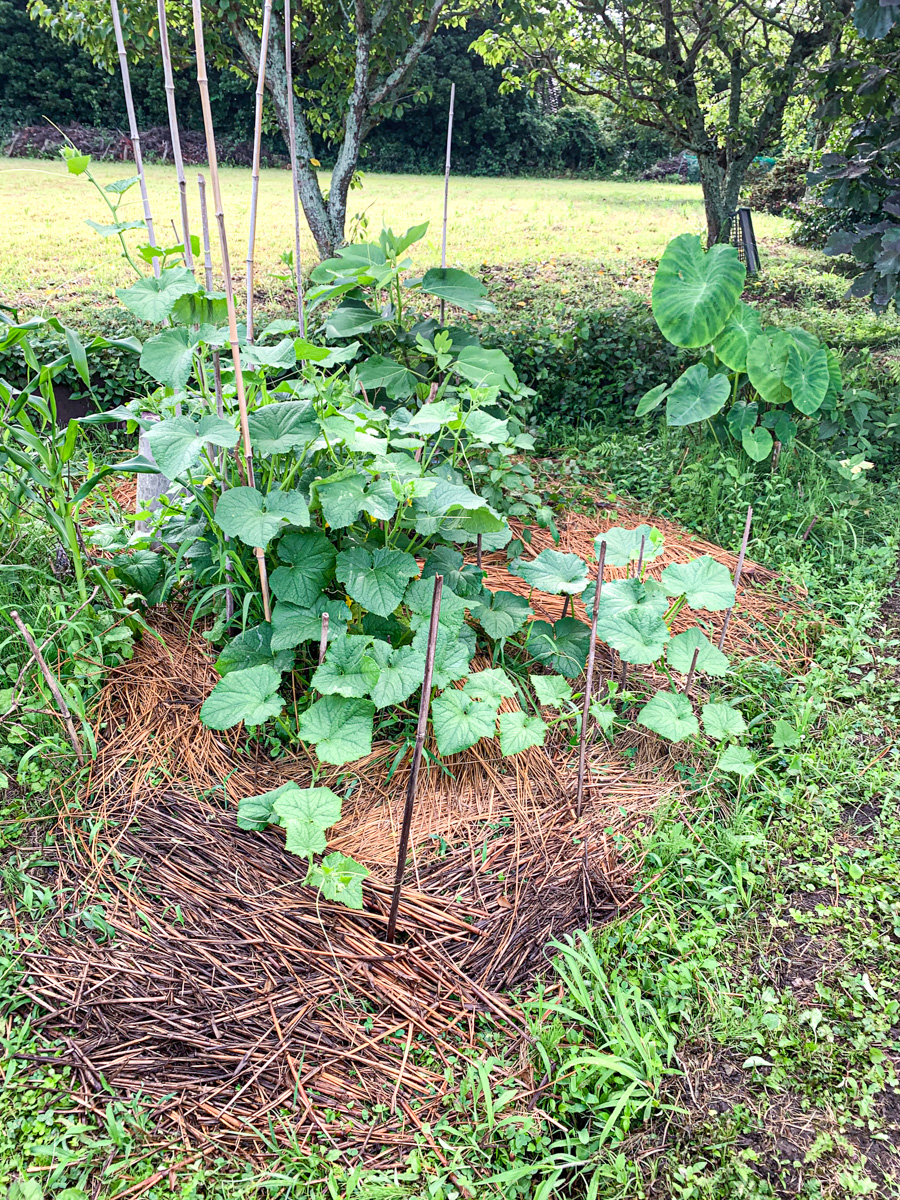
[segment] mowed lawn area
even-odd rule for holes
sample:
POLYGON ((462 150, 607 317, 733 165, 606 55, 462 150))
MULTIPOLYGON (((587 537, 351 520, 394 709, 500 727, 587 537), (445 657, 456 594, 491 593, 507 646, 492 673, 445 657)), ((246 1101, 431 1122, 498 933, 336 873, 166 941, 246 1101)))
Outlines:
MULTIPOLYGON (((557 256, 617 265, 657 259, 670 238, 684 232, 704 232, 703 209, 699 185, 547 179, 494 179, 455 177, 451 181, 448 263, 472 269, 484 264, 544 262, 557 256)), ((74 310, 82 304, 108 304, 114 287, 134 278, 113 238, 105 242, 84 222, 89 218, 104 224, 111 219, 99 195, 85 178, 68 175, 63 164, 45 160, 0 159, 0 210, 6 217, 0 248, 0 301, 30 311, 74 310)), ((414 248, 416 268, 439 262, 443 183, 440 177, 364 174, 363 187, 350 193, 347 238, 358 240, 375 237, 384 223, 398 230, 428 219, 429 235, 414 248), (360 239, 358 213, 369 223, 360 239)), ((293 244, 293 213, 289 171, 271 169, 261 172, 256 262, 260 289, 285 286, 274 275, 285 272, 278 257, 293 244)), ((222 168, 221 177, 234 279, 245 277, 250 189, 250 169, 222 168)), ((175 168, 149 164, 146 169, 153 217, 161 245, 181 239, 175 168)), ((98 162, 91 168, 101 185, 129 176, 133 164, 98 162)), ((758 237, 778 238, 787 232, 787 221, 761 214, 754 218, 758 237)), ((188 168, 192 231, 200 234, 197 175, 203 168, 188 168)), ((142 217, 139 188, 132 188, 119 212, 128 220, 142 217)), ((302 252, 305 271, 316 261, 314 243, 304 222, 302 252)), ((218 244, 213 224, 214 261, 218 264, 218 244)))

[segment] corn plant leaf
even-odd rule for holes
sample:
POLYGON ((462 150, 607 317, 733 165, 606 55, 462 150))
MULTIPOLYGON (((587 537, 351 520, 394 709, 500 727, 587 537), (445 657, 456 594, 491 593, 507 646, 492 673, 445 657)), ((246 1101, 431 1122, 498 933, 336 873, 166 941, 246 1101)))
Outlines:
MULTIPOLYGON (((433 680, 434 686, 440 689, 447 688, 449 684, 467 676, 472 655, 469 643, 461 639, 458 634, 439 626, 436 641, 433 680)), ((427 624, 423 624, 416 633, 411 646, 424 658, 427 648, 429 628, 427 624)))
POLYGON ((723 703, 710 702, 702 706, 702 719, 704 732, 715 741, 721 741, 740 736, 746 732, 747 726, 740 712, 729 704, 723 703))
POLYGON ((749 777, 756 773, 756 764, 752 753, 745 747, 731 745, 726 747, 722 752, 717 763, 719 769, 737 774, 743 777, 749 777))
POLYGON ((284 703, 278 692, 282 674, 272 666, 264 664, 242 670, 230 672, 217 683, 202 705, 200 714, 202 722, 209 728, 219 730, 227 729, 243 722, 248 725, 260 725, 270 718, 278 715, 282 710, 284 703))
POLYGON ((679 427, 705 420, 719 412, 727 402, 731 394, 731 387, 727 374, 711 374, 705 364, 699 363, 692 366, 670 387, 666 404, 666 421, 669 426, 679 427))
POLYGON ((299 490, 287 491, 273 490, 264 495, 254 488, 243 486, 229 489, 219 500, 216 507, 216 521, 223 532, 249 546, 265 548, 275 535, 289 525, 305 526, 309 524, 310 517, 307 504, 299 490))
POLYGON ((598 630, 603 639, 618 652, 625 662, 636 664, 650 664, 661 656, 670 638, 669 628, 657 610, 645 606, 605 620, 601 630, 598 622, 598 630))
POLYGON ((685 595, 688 606, 715 611, 726 609, 734 605, 735 591, 728 568, 706 554, 685 564, 675 563, 664 569, 661 576, 661 582, 668 595, 675 597, 685 595))
POLYGON ((144 343, 139 360, 141 368, 157 382, 178 391, 185 387, 192 373, 196 340, 191 331, 182 326, 167 329, 149 339, 144 343))
POLYGON ((520 558, 508 566, 510 573, 518 576, 534 587, 551 594, 580 594, 588 583, 588 570, 584 560, 575 554, 561 552, 554 549, 544 549, 533 561, 520 558))
POLYGON ((324 587, 333 579, 336 556, 336 552, 330 540, 319 532, 313 530, 287 534, 280 539, 277 546, 277 553, 283 564, 274 570, 270 577, 271 590, 277 599, 301 607, 310 607, 318 600, 324 587))
POLYGON ((514 698, 517 694, 516 687, 501 668, 492 668, 475 672, 470 675, 462 690, 477 699, 500 701, 505 698, 514 698))
POLYGON ((323 762, 339 765, 362 758, 371 752, 375 706, 370 701, 336 695, 328 695, 313 703, 300 717, 300 735, 303 740, 314 745, 317 757, 323 762))
POLYGON ((659 530, 646 524, 642 524, 632 529, 614 527, 596 536, 594 541, 595 553, 599 556, 601 544, 606 541, 606 565, 610 567, 625 567, 639 559, 642 539, 644 544, 643 562, 653 561, 662 552, 664 545, 664 537, 659 530))
POLYGON ((196 462, 207 443, 228 448, 235 446, 239 439, 239 433, 231 423, 214 415, 206 415, 198 422, 187 416, 171 418, 153 424, 146 435, 155 460, 163 474, 170 479, 177 478, 196 462))
POLYGON ((483 584, 484 572, 474 564, 465 564, 462 554, 448 546, 437 546, 430 550, 423 566, 422 578, 427 579, 441 573, 444 580, 444 588, 449 588, 458 596, 465 599, 480 599, 486 594, 483 584))
POLYGON ((478 622, 488 637, 496 640, 508 638, 519 631, 533 612, 526 599, 511 592, 503 591, 492 593, 486 591, 486 596, 490 596, 489 603, 475 602, 470 605, 472 615, 478 622))
POLYGON ((320 786, 301 789, 297 784, 291 782, 278 789, 273 802, 273 811, 283 822, 292 821, 309 822, 324 830, 337 823, 340 819, 342 804, 341 798, 328 787, 320 786))
POLYGON ((471 747, 484 737, 494 737, 499 700, 480 700, 456 688, 450 688, 434 699, 432 706, 432 719, 438 750, 441 755, 454 754, 471 747))
POLYGON ((696 670, 712 676, 725 676, 730 668, 729 658, 713 644, 698 627, 693 627, 673 637, 666 650, 667 663, 671 669, 686 674, 690 669, 695 650, 699 652, 697 657, 696 670))
POLYGON ((358 383, 369 393, 377 389, 383 389, 392 400, 405 400, 414 394, 418 380, 416 375, 407 368, 390 357, 376 354, 356 366, 358 383))
POLYGON ((304 400, 294 400, 268 404, 251 412, 248 417, 251 441, 255 453, 265 456, 306 450, 320 435, 320 427, 311 403, 304 400))
POLYGON ((261 665, 269 665, 281 674, 291 668, 294 658, 293 652, 289 648, 274 653, 271 646, 272 638, 272 626, 268 623, 262 623, 244 631, 229 642, 220 653, 214 667, 222 677, 233 671, 238 671, 261 665))
POLYGON ((791 390, 791 400, 795 408, 806 415, 811 416, 820 408, 828 392, 830 383, 829 363, 825 349, 820 347, 805 359, 795 346, 790 346, 783 377, 784 383, 791 390))
POLYGON ((115 289, 117 296, 128 310, 143 320, 159 324, 169 316, 180 296, 194 293, 201 290, 192 273, 182 265, 163 269, 158 278, 152 275, 143 278, 126 288, 115 289))
POLYGON ((328 642, 343 636, 351 614, 345 603, 320 596, 311 606, 303 608, 281 601, 275 605, 272 615, 271 647, 274 653, 297 646, 304 642, 320 640, 323 613, 327 612, 329 616, 328 642))
POLYGON ((530 674, 529 677, 540 705, 544 707, 550 707, 560 711, 566 708, 573 695, 571 685, 561 675, 550 675, 530 674))
POLYGON ((495 313, 496 309, 493 304, 487 300, 487 289, 477 278, 461 270, 450 268, 431 268, 425 274, 421 283, 421 290, 426 293, 435 296, 469 312, 495 313))
POLYGON ((370 874, 366 868, 352 859, 338 852, 328 855, 310 869, 305 881, 309 885, 317 887, 326 900, 338 902, 352 909, 359 910, 363 908, 362 882, 370 874))
POLYGON ((367 654, 371 640, 368 636, 347 635, 330 643, 324 660, 312 676, 311 685, 323 695, 335 694, 347 697, 361 698, 368 695, 377 682, 380 672, 377 662, 367 654))
POLYGON ((380 668, 378 678, 370 693, 375 706, 379 709, 400 704, 411 696, 424 683, 425 655, 421 649, 409 645, 393 649, 388 643, 378 640, 373 644, 371 656, 380 668))
POLYGON ((286 849, 290 852, 299 856, 310 858, 313 854, 322 852, 326 849, 327 841, 324 831, 320 826, 310 821, 289 819, 282 822, 286 832, 286 849))
POLYGON ((570 678, 577 678, 584 668, 590 644, 591 628, 575 618, 565 617, 551 625, 540 620, 532 623, 527 644, 528 651, 537 662, 570 678))
POLYGON ((514 755, 532 747, 543 745, 547 734, 547 726, 539 716, 530 716, 520 711, 500 713, 498 718, 500 747, 504 756, 514 755))
POLYGON ((668 383, 662 383, 655 386, 642 396, 638 403, 635 414, 636 417, 641 417, 654 410, 666 399, 669 389, 668 383))
POLYGON ((753 338, 749 345, 747 353, 747 371, 751 384, 767 403, 779 405, 787 402, 790 398, 790 393, 785 384, 784 375, 793 341, 791 335, 785 332, 772 331, 771 337, 768 332, 760 334, 753 338))
POLYGON ((750 343, 763 330, 756 309, 740 300, 731 313, 725 325, 715 339, 713 348, 718 358, 734 371, 745 372, 747 368, 747 354, 750 343))
POLYGON ((402 551, 378 549, 371 552, 360 547, 338 553, 335 571, 337 579, 344 584, 349 595, 366 609, 386 618, 396 609, 403 599, 408 580, 419 574, 419 567, 414 557, 402 551))
POLYGON ((756 462, 764 461, 771 454, 774 444, 772 435, 767 428, 758 426, 751 428, 744 428, 741 433, 741 444, 743 449, 752 460, 756 462))
POLYGON ((699 725, 688 698, 682 694, 661 690, 640 710, 637 718, 638 723, 667 739, 676 742, 699 733, 699 725))
POLYGON ((333 477, 312 483, 311 490, 321 505, 323 516, 327 525, 334 529, 344 528, 354 523, 358 517, 363 505, 366 477, 360 474, 345 471, 333 477))
POLYGON ((678 346, 694 348, 708 345, 721 331, 739 300, 746 276, 746 269, 734 247, 718 243, 704 253, 698 235, 685 233, 669 241, 659 264, 652 287, 652 310, 661 331, 668 340, 678 346))

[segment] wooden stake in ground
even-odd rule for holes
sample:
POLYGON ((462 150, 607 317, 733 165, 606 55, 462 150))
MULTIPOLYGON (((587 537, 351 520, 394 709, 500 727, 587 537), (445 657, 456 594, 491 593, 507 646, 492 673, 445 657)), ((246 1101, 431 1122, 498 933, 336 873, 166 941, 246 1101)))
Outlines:
POLYGON ((253 342, 253 305, 254 263, 261 148, 262 123, 266 68, 272 11, 272 0, 264 0, 260 55, 257 79, 250 208, 247 264, 247 342, 253 342))
POLYGON ((292 25, 290 0, 285 0, 284 18, 285 68, 287 91, 287 111, 294 211, 294 267, 297 295, 297 307, 300 338, 305 338, 306 333, 300 257, 300 209, 299 178, 294 117, 294 103, 292 65, 292 25))
POLYGON ((580 737, 576 803, 576 816, 580 817, 582 812, 584 783, 586 764, 587 733, 591 702, 593 698, 593 679, 596 650, 596 637, 599 613, 599 605, 602 589, 607 545, 605 539, 600 546, 591 628, 591 637, 587 663, 585 689, 580 737))
POLYGON ((193 270, 193 257, 191 245, 187 200, 187 192, 176 109, 174 82, 166 18, 166 0, 158 0, 158 19, 168 117, 173 156, 179 190, 180 200, 184 264, 189 270, 193 270))
POLYGON ((699 653, 699 646, 694 651, 683 691, 683 694, 689 697, 696 669, 699 653))
MULTIPOLYGON (((123 36, 117 0, 111 0, 111 10, 129 125, 129 132, 142 199, 144 217, 150 246, 157 247, 155 233, 143 165, 140 138, 134 107, 127 56, 123 36)), ((158 278, 161 269, 159 258, 153 257, 153 272, 158 278)))
POLYGON ((321 631, 318 658, 319 665, 323 664, 327 650, 329 623, 329 615, 327 611, 322 613, 321 631))
POLYGON ((396 872, 386 935, 387 942, 391 944, 394 940, 403 873, 405 869, 416 790, 427 727, 443 579, 442 575, 435 576, 424 676, 418 718, 416 739, 407 790, 401 829, 396 872))
POLYGON ((640 545, 636 574, 636 578, 640 580, 643 564, 645 549, 645 542, 646 540, 645 535, 642 535, 640 545))
MULTIPOLYGON (((739 586, 747 547, 749 539, 753 510, 752 506, 748 506, 743 536, 733 580, 736 595, 739 586)), ((723 625, 718 644, 719 650, 723 647, 733 607, 726 609, 723 625)))
MULTIPOLYGON (((201 0, 192 0, 198 83, 200 92, 211 179, 220 244, 226 296, 230 344, 235 374, 235 385, 241 428, 246 481, 248 486, 255 487, 246 397, 241 366, 233 285, 219 178, 214 130, 212 119, 203 33, 201 0)), ((265 622, 271 621, 271 612, 265 554, 263 548, 256 548, 265 622)))
MULTIPOLYGON (((443 270, 446 266, 449 185, 454 108, 455 98, 455 81, 451 86, 445 161, 444 194, 441 265, 443 270)), ((445 303, 442 298, 440 306, 440 323, 444 324, 445 312, 445 303)))
POLYGON ((11 611, 10 615, 26 643, 32 656, 39 667, 59 709, 80 766, 85 766, 84 756, 70 712, 58 683, 52 674, 41 652, 17 611, 11 611))

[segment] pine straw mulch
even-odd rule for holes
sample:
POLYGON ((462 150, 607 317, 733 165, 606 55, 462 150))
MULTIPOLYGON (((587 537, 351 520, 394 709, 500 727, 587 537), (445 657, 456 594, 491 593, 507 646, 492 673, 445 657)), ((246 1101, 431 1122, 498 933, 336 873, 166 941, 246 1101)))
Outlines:
POLYGON ((311 1137, 371 1163, 400 1160, 426 1124, 439 1118, 449 1064, 486 1053, 485 1023, 501 1033, 505 1056, 520 1069, 524 1110, 534 1088, 525 1022, 506 992, 529 983, 547 966, 546 943, 570 930, 610 918, 637 899, 615 843, 679 787, 667 752, 651 737, 593 750, 584 819, 574 821, 572 753, 562 744, 503 760, 491 741, 424 773, 413 828, 413 854, 403 890, 397 946, 383 942, 406 779, 404 765, 385 783, 397 747, 379 745, 363 763, 318 778, 343 792, 354 785, 328 846, 357 856, 371 869, 361 913, 330 903, 298 883, 303 864, 285 851, 282 833, 245 833, 235 826, 236 801, 294 778, 303 786, 312 779, 309 759, 273 760, 201 725, 198 708, 217 679, 205 641, 177 615, 160 611, 131 662, 113 671, 98 710, 98 752, 85 793, 59 823, 57 892, 72 904, 40 929, 40 948, 26 952, 27 994, 46 1011, 37 1023, 63 1041, 86 1107, 100 1109, 110 1096, 141 1095, 154 1103, 161 1130, 174 1131, 190 1145, 212 1140, 249 1151, 261 1137, 311 1137), (104 938, 98 911, 116 934, 104 938))

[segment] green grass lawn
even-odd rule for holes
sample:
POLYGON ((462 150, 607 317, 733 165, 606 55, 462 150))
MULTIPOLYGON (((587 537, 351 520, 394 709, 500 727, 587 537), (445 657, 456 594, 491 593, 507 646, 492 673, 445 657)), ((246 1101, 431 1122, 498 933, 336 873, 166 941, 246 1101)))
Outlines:
MULTIPOLYGON (((467 269, 483 264, 548 262, 558 256, 619 264, 658 258, 669 239, 685 231, 702 233, 704 226, 701 190, 697 185, 566 180, 457 178, 451 180, 448 260, 467 269)), ((102 201, 85 178, 68 175, 61 162, 0 158, 0 210, 9 215, 0 247, 0 299, 27 309, 54 311, 110 298, 113 287, 128 281, 131 274, 112 240, 105 243, 85 224, 86 217, 102 223, 110 219, 102 201)), ((416 267, 431 265, 439 259, 443 182, 440 177, 365 174, 362 188, 350 193, 348 237, 359 241, 358 213, 368 222, 368 236, 376 236, 383 223, 400 229, 427 218, 430 232, 415 249, 416 267)), ((293 213, 289 172, 271 169, 261 172, 257 258, 260 287, 275 284, 272 273, 280 272, 279 255, 293 243, 293 213)), ((250 169, 226 168, 220 172, 234 277, 244 279, 250 191, 250 169)), ((172 222, 179 228, 177 184, 173 167, 151 165, 146 168, 151 205, 159 241, 174 242, 172 222)), ((788 231, 788 222, 761 214, 754 219, 758 238, 780 238, 788 231)), ((131 164, 99 162, 91 168, 102 185, 131 174, 131 164)), ((195 168, 189 169, 192 229, 200 232, 195 168)), ((142 216, 138 188, 131 189, 122 210, 128 220, 142 216)), ((306 270, 315 260, 314 243, 304 224, 302 254, 306 270)), ((214 231, 214 259, 219 261, 214 231)))

